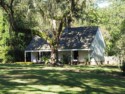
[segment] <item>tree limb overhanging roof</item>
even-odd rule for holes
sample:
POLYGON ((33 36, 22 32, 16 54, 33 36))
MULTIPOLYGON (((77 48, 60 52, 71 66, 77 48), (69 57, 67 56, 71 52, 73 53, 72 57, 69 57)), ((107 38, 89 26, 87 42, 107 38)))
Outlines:
MULTIPOLYGON (((60 37, 59 49, 89 49, 89 48, 91 45, 98 30, 98 26, 88 26, 86 27, 77 27, 65 28, 63 33, 62 34, 61 39, 60 37)), ((35 36, 30 43, 26 49, 27 50, 39 50, 50 49, 49 45, 46 40, 43 40, 45 39, 38 37, 40 36, 35 36)))

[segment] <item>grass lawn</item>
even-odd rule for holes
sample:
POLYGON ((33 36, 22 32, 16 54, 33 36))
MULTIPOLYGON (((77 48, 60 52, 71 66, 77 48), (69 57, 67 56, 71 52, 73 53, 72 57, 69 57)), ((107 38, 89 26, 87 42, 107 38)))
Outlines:
POLYGON ((15 64, 0 64, 0 94, 125 94, 125 77, 124 77, 120 75, 120 71, 117 67, 113 66, 104 66, 100 67, 94 66, 74 66, 54 67, 48 67, 41 65, 29 65, 23 66, 15 64))

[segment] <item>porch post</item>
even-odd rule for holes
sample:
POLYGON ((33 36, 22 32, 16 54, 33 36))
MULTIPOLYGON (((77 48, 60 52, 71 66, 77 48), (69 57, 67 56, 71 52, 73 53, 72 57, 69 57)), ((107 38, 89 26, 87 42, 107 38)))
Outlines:
POLYGON ((26 50, 24 54, 24 58, 25 60, 24 61, 26 62, 26 52, 27 54, 26 50))
POLYGON ((90 64, 90 52, 89 54, 90 51, 88 49, 88 61, 90 64))
POLYGON ((38 59, 40 62, 41 53, 39 50, 39 59, 38 59))
POLYGON ((72 49, 71 52, 71 63, 69 64, 72 64, 72 49))

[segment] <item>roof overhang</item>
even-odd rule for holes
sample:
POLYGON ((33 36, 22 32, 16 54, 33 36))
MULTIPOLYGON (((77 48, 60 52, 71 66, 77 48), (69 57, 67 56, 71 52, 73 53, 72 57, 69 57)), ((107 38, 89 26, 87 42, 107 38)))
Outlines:
POLYGON ((25 50, 25 52, 51 52, 51 50, 25 50))
POLYGON ((92 49, 58 49, 58 51, 90 51, 92 49))
MULTIPOLYGON (((58 49, 59 52, 64 51, 91 51, 91 49, 58 49)), ((25 52, 51 52, 51 50, 49 48, 48 50, 46 49, 44 50, 25 50, 25 52)))

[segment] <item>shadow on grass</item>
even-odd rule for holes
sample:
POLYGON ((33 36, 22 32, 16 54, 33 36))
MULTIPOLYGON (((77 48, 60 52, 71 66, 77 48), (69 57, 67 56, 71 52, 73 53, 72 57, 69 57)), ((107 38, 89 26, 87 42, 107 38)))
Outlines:
POLYGON ((17 66, 21 69, 17 69, 16 66, 17 68, 16 64, 14 69, 14 66, 3 65, 6 67, 6 70, 2 69, 1 72, 4 71, 8 71, 8 73, 0 75, 0 88, 3 88, 0 90, 0 94, 26 94, 30 92, 35 92, 32 94, 45 94, 49 92, 49 93, 62 94, 124 94, 125 90, 124 91, 125 84, 125 80, 120 78, 115 78, 111 76, 103 75, 101 75, 97 73, 90 71, 92 72, 81 71, 69 70, 65 69, 61 70, 56 69, 58 70, 47 68, 45 70, 43 66, 41 67, 37 65, 35 65, 29 69, 25 69, 25 67, 17 66), (37 69, 32 69, 32 68, 36 67, 35 68, 37 69), (12 70, 11 68, 12 67, 12 70))
POLYGON ((19 64, 15 64, 11 63, 9 64, 0 64, 0 69, 14 69, 18 68, 16 69, 29 68, 42 68, 46 66, 39 64, 35 64, 25 65, 21 64, 23 65, 19 64))

